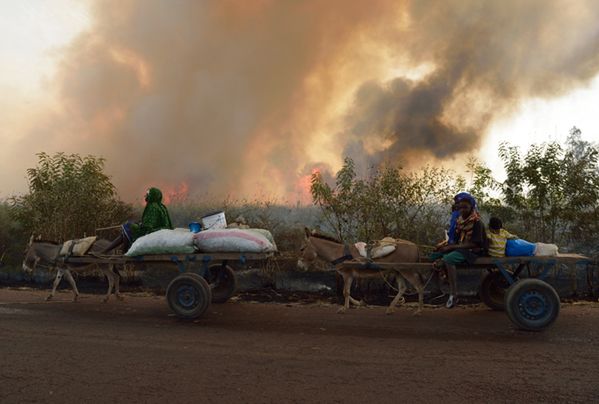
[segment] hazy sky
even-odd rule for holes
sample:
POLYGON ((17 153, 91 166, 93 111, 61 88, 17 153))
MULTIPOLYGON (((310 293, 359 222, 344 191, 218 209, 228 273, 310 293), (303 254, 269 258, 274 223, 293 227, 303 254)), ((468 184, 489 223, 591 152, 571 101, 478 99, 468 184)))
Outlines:
MULTIPOLYGON (((388 88, 413 92, 423 77, 434 77, 424 93, 444 83, 443 71, 436 76, 433 66, 425 62, 404 63, 406 56, 390 47, 378 47, 376 39, 392 37, 384 25, 394 20, 381 20, 374 11, 366 17, 358 5, 343 16, 365 21, 354 29, 368 34, 355 37, 345 25, 329 27, 325 9, 322 26, 307 27, 300 12, 322 14, 318 7, 296 10, 298 17, 289 16, 286 1, 223 1, 224 6, 189 7, 195 20, 180 20, 185 13, 170 6, 185 2, 155 1, 122 1, 118 7, 105 6, 109 3, 68 0, 0 0, 0 198, 25 190, 25 169, 35 163, 35 153, 61 151, 102 154, 108 158, 107 167, 122 195, 129 199, 152 181, 143 175, 152 172, 152 161, 162 158, 169 160, 158 171, 173 171, 157 179, 160 185, 170 183, 173 188, 191 186, 248 197, 255 190, 294 199, 303 181, 291 186, 287 183, 306 174, 305 170, 324 162, 331 169, 337 169, 345 151, 356 152, 351 143, 339 143, 339 132, 355 135, 356 127, 378 130, 379 126, 347 117, 353 113, 372 114, 372 108, 391 109, 379 117, 386 120, 393 110, 381 103, 367 104, 374 96, 393 101, 394 93, 386 94, 388 88), (184 100, 185 84, 172 80, 179 71, 157 67, 170 56, 169 69, 181 62, 176 53, 157 53, 143 42, 162 30, 168 39, 160 46, 181 48, 181 54, 215 52, 214 66, 206 59, 190 57, 189 64, 214 72, 212 80, 200 80, 192 68, 180 70, 182 80, 189 76, 196 92, 184 100), (175 126, 167 121, 180 118, 179 111, 195 107, 211 111, 201 118, 215 143, 204 140, 198 150, 176 149, 171 153, 161 154, 198 127, 194 124, 175 126), (270 72, 264 70, 281 61, 259 47, 265 42, 267 48, 279 47, 276 36, 281 29, 300 53, 320 38, 341 38, 338 51, 335 41, 326 42, 317 53, 279 55, 292 61, 270 72), (248 29, 249 38, 243 47, 230 46, 231 31, 248 29), (259 58, 268 59, 262 64, 247 70, 235 70, 236 66, 259 58), (272 31, 246 26, 260 18, 273 25, 272 31), (311 131, 305 145, 293 128, 311 131), (106 64, 107 58, 124 69, 115 74, 106 64), (185 30, 198 24, 207 28, 191 35, 185 30), (382 21, 375 33, 362 27, 382 21), (278 79, 282 80, 273 89, 263 84, 278 79), (166 97, 175 86, 182 86, 174 97, 166 97), (216 142, 222 135, 221 130, 226 131, 225 144, 216 142), (177 99, 177 113, 172 114, 172 99, 177 99), (140 156, 123 163, 124 156, 135 154, 140 156), (197 36, 198 46, 186 48, 193 39, 197 36), (201 37, 214 34, 214 44, 201 37), (336 58, 326 58, 333 48, 336 58), (136 149, 137 140, 147 145, 136 149), (256 85, 243 81, 250 76, 256 85)), ((563 141, 572 125, 581 128, 586 139, 599 142, 599 75, 593 78, 568 81, 566 89, 552 90, 556 96, 535 89, 530 96, 503 94, 504 98, 518 97, 505 112, 471 124, 483 132, 477 149, 471 150, 499 172, 501 165, 496 154, 498 143, 506 141, 523 146, 549 140, 563 141)), ((360 145, 372 155, 404 146, 393 139, 369 137, 360 145)), ((443 143, 431 146, 431 156, 440 164, 455 166, 465 157, 464 149, 456 149, 456 155, 442 156, 443 143)), ((599 41, 596 19, 594 28, 575 33, 570 42, 578 46, 588 41, 599 41)), ((423 11, 410 7, 397 13, 398 26, 423 11)), ((423 21, 440 18, 427 11, 423 21)), ((413 128, 417 124, 401 122, 400 127, 413 128)), ((572 9, 583 2, 566 2, 572 9)), ((441 104, 441 111, 457 107, 441 104)), ((456 132, 467 139, 469 131, 456 132)), ((428 32, 413 34, 426 39, 428 32)), ((319 4, 328 8, 331 3, 324 0, 319 4)), ((579 19, 579 14, 563 17, 579 19)), ((408 28, 401 35, 411 35, 408 28)))

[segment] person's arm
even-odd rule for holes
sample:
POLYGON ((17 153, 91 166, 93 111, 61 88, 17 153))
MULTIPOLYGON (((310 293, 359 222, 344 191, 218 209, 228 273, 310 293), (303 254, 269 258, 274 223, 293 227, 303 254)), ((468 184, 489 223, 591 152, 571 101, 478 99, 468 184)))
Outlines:
POLYGON ((509 232, 504 230, 505 231, 504 235, 506 238, 507 239, 518 239, 518 236, 510 233, 509 232))
POLYGON ((447 244, 451 245, 456 244, 456 227, 458 218, 460 214, 458 210, 452 212, 450 221, 450 225, 448 231, 448 235, 447 244))
POLYGON ((477 248, 480 246, 470 241, 465 243, 459 244, 447 245, 439 249, 440 252, 449 252, 453 251, 457 249, 470 249, 477 248))
POLYGON ((439 251, 441 252, 450 252, 457 249, 466 249, 483 248, 484 244, 483 240, 484 232, 482 222, 479 221, 474 224, 472 232, 471 240, 467 242, 459 244, 446 246, 439 251))

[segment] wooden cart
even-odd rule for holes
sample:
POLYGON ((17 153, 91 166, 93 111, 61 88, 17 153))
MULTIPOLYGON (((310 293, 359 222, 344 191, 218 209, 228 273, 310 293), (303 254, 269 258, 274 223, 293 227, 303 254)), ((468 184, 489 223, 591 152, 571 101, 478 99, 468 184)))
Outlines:
MULTIPOLYGON (((483 278, 479 290, 480 299, 492 309, 505 311, 512 322, 520 329, 538 331, 550 326, 558 317, 560 308, 560 299, 555 289, 546 280, 551 270, 560 266, 565 265, 577 267, 581 266, 587 269, 592 262, 588 257, 576 254, 561 254, 551 257, 506 257, 502 258, 482 257, 477 259, 474 265, 463 265, 458 267, 464 268, 488 270, 488 274, 483 278)), ((387 270, 406 268, 421 268, 423 272, 432 270, 432 262, 410 263, 378 263, 359 261, 347 261, 342 264, 347 267, 387 270)))
POLYGON ((195 253, 193 254, 149 255, 134 257, 127 257, 120 255, 90 255, 78 257, 70 257, 64 261, 73 264, 108 264, 123 265, 127 264, 142 268, 147 264, 172 267, 180 272, 169 284, 166 291, 166 297, 170 308, 178 317, 186 319, 194 319, 203 315, 212 303, 225 303, 235 292, 237 284, 234 269, 228 264, 236 262, 244 264, 249 261, 264 261, 275 255, 271 253, 195 253))

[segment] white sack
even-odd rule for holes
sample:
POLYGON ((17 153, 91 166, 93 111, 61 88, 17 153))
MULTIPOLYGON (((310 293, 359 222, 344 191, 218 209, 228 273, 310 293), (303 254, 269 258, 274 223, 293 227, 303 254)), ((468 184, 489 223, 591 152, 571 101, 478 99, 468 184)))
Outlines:
POLYGON ((269 231, 265 229, 253 228, 249 228, 248 231, 255 232, 265 237, 271 243, 273 247, 273 251, 277 251, 278 249, 274 239, 270 231, 269 231))
POLYGON ((537 256, 554 256, 558 255, 558 246, 554 244, 548 244, 537 242, 535 251, 534 255, 537 256))
POLYGON ((130 257, 134 256, 158 254, 192 254, 195 250, 193 240, 193 234, 186 229, 179 229, 173 230, 163 229, 138 238, 132 245, 125 255, 130 257))
POLYGON ((367 248, 367 243, 363 242, 358 242, 354 244, 354 245, 362 257, 367 258, 367 251, 366 246, 367 248))
POLYGON ((384 257, 392 253, 396 250, 396 246, 394 245, 384 245, 380 246, 374 247, 371 253, 371 257, 372 259, 376 259, 384 257))
POLYGON ((69 240, 63 243, 59 256, 67 256, 71 249, 71 245, 74 244, 71 253, 72 256, 84 256, 95 242, 97 238, 96 236, 93 236, 85 238, 76 240, 69 240))
MULTIPOLYGON (((396 250, 396 244, 390 244, 389 239, 384 239, 379 242, 380 244, 373 247, 370 252, 370 259, 376 259, 384 257, 392 253, 396 250)), ((358 242, 354 244, 354 245, 362 257, 368 258, 367 243, 363 242, 358 242)))

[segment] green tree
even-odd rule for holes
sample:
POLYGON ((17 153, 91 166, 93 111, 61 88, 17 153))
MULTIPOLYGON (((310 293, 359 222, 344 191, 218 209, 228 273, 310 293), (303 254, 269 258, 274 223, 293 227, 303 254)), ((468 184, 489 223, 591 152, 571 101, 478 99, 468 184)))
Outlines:
POLYGON ((22 258, 23 249, 26 239, 21 225, 12 217, 10 207, 6 202, 0 202, 0 267, 4 265, 17 266, 22 258))
POLYGON ((40 235, 45 239, 60 241, 94 234, 96 228, 113 225, 121 222, 131 215, 131 207, 118 199, 114 186, 104 171, 104 159, 91 156, 82 157, 76 154, 69 155, 62 153, 51 155, 39 153, 37 167, 28 169, 27 173, 29 193, 11 199, 11 209, 13 217, 17 219, 26 232, 40 235))
POLYGON ((406 172, 400 167, 386 166, 375 171, 366 179, 357 178, 353 161, 347 157, 342 168, 337 174, 334 188, 326 183, 321 173, 314 173, 311 188, 314 203, 321 208, 325 222, 337 237, 345 241, 373 241, 386 236, 398 237, 422 243, 432 243, 440 239, 448 217, 448 207, 453 196, 463 185, 463 179, 456 176, 450 171, 439 168, 426 167, 416 172, 406 172))
POLYGON ((567 206, 562 215, 562 219, 569 224, 564 234, 565 242, 582 251, 589 251, 596 250, 596 235, 599 230, 599 151, 597 147, 581 139, 581 131, 574 126, 570 132, 564 157, 564 174, 563 191, 567 198, 567 206))
POLYGON ((482 162, 474 157, 470 157, 466 165, 468 173, 470 177, 464 189, 476 198, 478 210, 491 216, 496 216, 507 222, 514 220, 516 216, 515 210, 502 202, 502 184, 494 178, 492 170, 482 162))
POLYGON ((584 234, 597 227, 599 188, 598 149, 589 143, 581 140, 579 129, 573 128, 565 148, 556 142, 534 145, 523 155, 517 147, 505 144, 500 147, 500 156, 503 160, 507 176, 502 188, 505 203, 517 213, 522 228, 526 229, 527 236, 535 240, 565 244, 575 244, 584 238, 584 234))
POLYGON ((324 180, 321 173, 318 171, 313 174, 311 180, 311 193, 313 198, 314 204, 321 207, 325 221, 334 232, 339 239, 344 240, 352 233, 353 228, 356 224, 356 216, 357 202, 356 197, 358 190, 363 188, 363 184, 356 177, 354 161, 347 156, 340 171, 336 175, 336 180, 334 188, 330 186, 324 180))
POLYGON ((557 142, 546 144, 532 145, 525 155, 521 155, 517 147, 502 145, 500 149, 500 156, 504 161, 507 174, 507 179, 504 185, 504 193, 507 203, 522 213, 521 217, 526 223, 526 227, 532 230, 536 239, 554 242, 556 234, 563 211, 567 203, 563 190, 564 175, 563 152, 562 148, 557 142))

